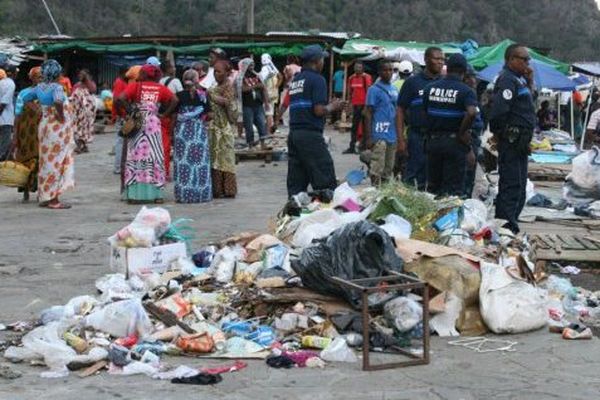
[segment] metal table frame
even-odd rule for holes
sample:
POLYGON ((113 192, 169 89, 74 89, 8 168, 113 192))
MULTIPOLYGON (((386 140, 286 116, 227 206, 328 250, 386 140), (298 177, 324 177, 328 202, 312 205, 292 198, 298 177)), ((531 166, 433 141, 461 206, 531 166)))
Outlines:
POLYGON ((341 285, 347 288, 361 292, 362 311, 363 359, 363 371, 373 371, 420 365, 424 365, 429 364, 430 360, 429 302, 429 289, 427 283, 411 276, 393 271, 387 271, 387 275, 374 278, 366 278, 350 280, 345 280, 336 276, 331 278, 341 285), (421 357, 402 349, 395 348, 396 352, 412 359, 411 360, 400 362, 388 363, 373 365, 370 361, 370 353, 369 349, 370 337, 369 333, 370 321, 370 317, 368 299, 369 294, 382 291, 383 290, 417 290, 422 291, 423 322, 423 353, 421 357), (388 283, 391 282, 401 282, 387 285, 384 288, 377 286, 381 283, 388 283))

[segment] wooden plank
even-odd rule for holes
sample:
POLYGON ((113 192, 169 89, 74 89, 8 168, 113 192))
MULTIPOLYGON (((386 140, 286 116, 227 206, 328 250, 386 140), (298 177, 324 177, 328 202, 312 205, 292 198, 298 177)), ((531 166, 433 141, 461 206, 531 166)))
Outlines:
POLYGON ((562 250, 561 254, 553 250, 548 250, 538 249, 536 252, 536 261, 542 260, 549 261, 572 261, 591 262, 595 262, 600 263, 600 250, 593 251, 587 250, 588 251, 576 250, 562 250))
POLYGON ((104 360, 102 360, 97 362, 91 366, 82 371, 78 373, 78 376, 82 378, 88 377, 96 373, 107 366, 108 366, 108 361, 104 360))
POLYGON ((180 321, 174 313, 168 310, 159 307, 153 303, 147 301, 144 305, 145 309, 156 318, 162 322, 168 327, 176 325, 183 329, 187 333, 192 334, 196 331, 186 324, 180 321))
POLYGON ((586 250, 595 250, 600 249, 600 244, 580 236, 574 236, 574 240, 575 240, 582 244, 586 250))
POLYGON ((556 234, 552 234, 547 236, 550 238, 551 238, 554 243, 554 249, 557 253, 561 253, 562 251, 562 242, 558 239, 558 235, 556 234))
POLYGON ((544 235, 535 235, 534 237, 534 241, 537 242, 539 248, 546 249, 550 249, 551 247, 544 239, 544 235))
POLYGON ((564 245, 563 248, 571 250, 571 249, 578 250, 584 250, 587 248, 575 240, 574 240, 573 236, 569 235, 558 235, 558 238, 563 241, 564 245))

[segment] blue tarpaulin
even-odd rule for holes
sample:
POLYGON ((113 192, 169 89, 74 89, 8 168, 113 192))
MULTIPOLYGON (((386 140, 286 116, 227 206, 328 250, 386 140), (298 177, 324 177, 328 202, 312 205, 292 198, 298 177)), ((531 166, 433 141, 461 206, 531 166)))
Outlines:
MULTIPOLYGON (((533 70, 535 86, 538 90, 543 88, 560 91, 572 91, 576 89, 576 83, 571 80, 566 76, 553 67, 540 61, 534 59, 530 61, 530 65, 533 70)), ((489 66, 478 73, 478 77, 484 81, 493 82, 496 78, 504 66, 504 62, 500 62, 489 66)))

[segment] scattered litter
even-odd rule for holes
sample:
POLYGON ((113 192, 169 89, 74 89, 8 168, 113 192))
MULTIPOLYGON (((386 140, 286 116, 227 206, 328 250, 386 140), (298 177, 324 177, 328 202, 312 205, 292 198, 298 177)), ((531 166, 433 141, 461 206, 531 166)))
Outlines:
POLYGON ((517 350, 513 347, 519 343, 513 341, 497 339, 491 339, 484 337, 470 337, 448 342, 449 345, 464 347, 468 349, 473 350, 478 353, 499 352, 513 352, 517 350))

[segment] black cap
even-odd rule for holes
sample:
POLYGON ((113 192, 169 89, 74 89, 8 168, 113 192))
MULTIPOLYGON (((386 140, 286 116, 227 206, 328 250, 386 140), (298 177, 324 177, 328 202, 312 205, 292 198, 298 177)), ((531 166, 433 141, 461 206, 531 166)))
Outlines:
POLYGON ((456 53, 458 54, 452 54, 449 58, 447 62, 447 68, 450 69, 450 68, 455 69, 461 69, 465 71, 467 70, 468 63, 467 62, 466 58, 461 54, 456 53))
POLYGON ((301 57, 302 61, 308 62, 309 61, 313 61, 322 58, 326 58, 330 55, 325 51, 318 45, 309 45, 302 50, 301 57))

